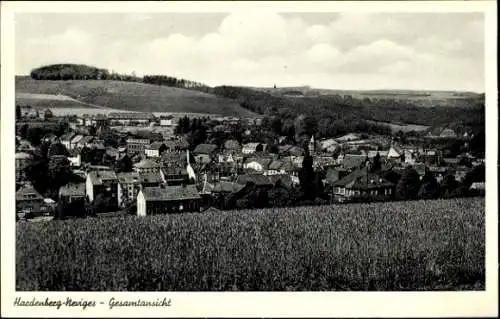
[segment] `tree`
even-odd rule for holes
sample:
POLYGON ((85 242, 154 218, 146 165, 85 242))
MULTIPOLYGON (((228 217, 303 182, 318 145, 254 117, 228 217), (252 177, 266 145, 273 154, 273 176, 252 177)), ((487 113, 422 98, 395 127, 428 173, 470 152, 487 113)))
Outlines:
POLYGON ((95 214, 105 213, 109 211, 109 201, 105 196, 103 193, 99 194, 94 198, 93 207, 95 214))
POLYGON ((426 172, 422 179, 421 184, 421 185, 418 196, 423 199, 431 199, 436 198, 439 194, 439 186, 436 179, 432 173, 428 171, 429 172, 426 172))
POLYGON ((454 196, 455 192, 459 186, 459 184, 456 180, 454 175, 452 174, 447 174, 441 183, 440 188, 440 196, 445 198, 452 197, 454 196))
POLYGON ((50 109, 46 109, 44 112, 44 118, 46 119, 53 118, 54 116, 51 110, 50 109))
POLYGON ((315 175, 313 167, 313 159, 306 147, 306 154, 303 159, 302 166, 299 172, 299 176, 300 188, 303 195, 304 199, 309 200, 313 200, 315 196, 315 175))
POLYGON ((65 146, 61 143, 52 143, 49 147, 47 153, 47 155, 49 158, 53 156, 60 155, 67 156, 69 155, 68 151, 65 146))
POLYGON ((17 104, 16 107, 16 120, 17 120, 21 119, 22 115, 21 110, 21 108, 19 104, 17 104))
POLYGON ((373 162, 371 166, 371 171, 374 172, 379 172, 381 170, 382 166, 381 160, 379 152, 377 152, 377 153, 373 159, 373 162))
POLYGON ((413 199, 417 199, 420 188, 420 178, 417 172, 413 168, 408 167, 404 171, 396 187, 396 198, 404 200, 413 199))
POLYGON ((54 190, 58 190, 62 186, 68 184, 72 179, 72 173, 69 160, 63 156, 54 156, 50 158, 48 165, 48 179, 47 183, 48 183, 50 189, 54 190))

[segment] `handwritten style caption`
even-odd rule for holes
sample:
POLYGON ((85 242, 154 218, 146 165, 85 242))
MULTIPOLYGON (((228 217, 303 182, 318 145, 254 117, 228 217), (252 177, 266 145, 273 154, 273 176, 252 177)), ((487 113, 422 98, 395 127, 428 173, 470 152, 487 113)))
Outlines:
POLYGON ((79 307, 83 310, 101 305, 105 305, 111 310, 115 308, 126 307, 171 307, 171 299, 166 298, 153 300, 143 300, 139 299, 135 300, 119 300, 113 297, 106 302, 102 301, 88 300, 81 299, 77 300, 68 297, 65 299, 49 299, 51 298, 39 299, 33 298, 28 300, 17 297, 14 301, 14 307, 52 307, 58 310, 64 307, 79 307))

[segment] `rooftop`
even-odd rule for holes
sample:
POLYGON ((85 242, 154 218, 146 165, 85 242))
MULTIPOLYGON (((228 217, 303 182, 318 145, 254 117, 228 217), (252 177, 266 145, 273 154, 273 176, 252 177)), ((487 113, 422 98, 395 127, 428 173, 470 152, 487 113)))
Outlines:
POLYGON ((144 196, 147 201, 171 201, 182 200, 199 199, 200 197, 198 191, 194 185, 183 185, 179 186, 175 186, 153 187, 147 187, 143 188, 142 192, 144 196))

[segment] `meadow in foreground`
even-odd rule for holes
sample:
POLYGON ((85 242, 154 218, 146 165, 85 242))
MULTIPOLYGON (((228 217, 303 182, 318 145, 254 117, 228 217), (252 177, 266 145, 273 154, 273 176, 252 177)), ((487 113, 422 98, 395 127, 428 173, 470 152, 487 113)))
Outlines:
POLYGON ((59 221, 43 223, 19 222, 16 227, 16 285, 18 290, 84 291, 88 290, 111 291, 125 290, 134 291, 247 291, 392 290, 431 290, 484 289, 485 275, 484 267, 485 245, 484 198, 459 199, 271 209, 176 215, 59 221))

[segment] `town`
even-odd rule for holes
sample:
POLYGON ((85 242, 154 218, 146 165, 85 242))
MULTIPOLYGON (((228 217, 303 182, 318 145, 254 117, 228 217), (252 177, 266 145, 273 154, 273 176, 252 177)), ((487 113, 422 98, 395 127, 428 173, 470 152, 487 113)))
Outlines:
POLYGON ((176 114, 156 116, 151 113, 124 112, 90 115, 57 116, 49 109, 16 107, 16 219, 34 221, 78 217, 128 215, 141 216, 166 213, 200 212, 214 210, 336 204, 342 203, 445 198, 484 195, 484 147, 479 147, 485 138, 469 132, 459 133, 445 127, 416 132, 352 132, 338 136, 325 136, 310 128, 318 125, 307 118, 299 118, 294 129, 284 130, 278 117, 243 118, 226 116, 191 117, 176 114), (307 128, 300 134, 301 124, 307 128))

